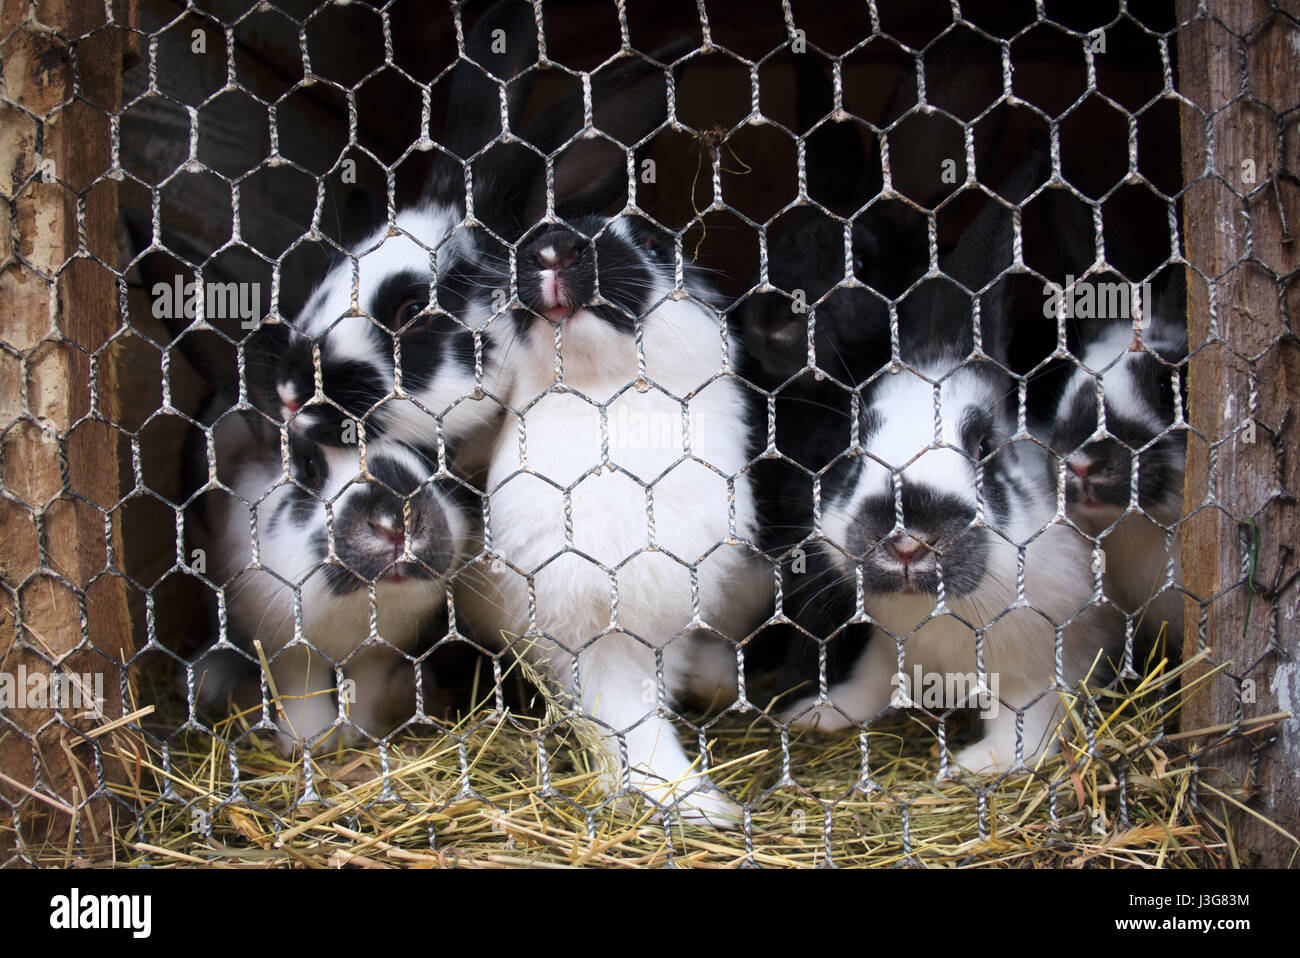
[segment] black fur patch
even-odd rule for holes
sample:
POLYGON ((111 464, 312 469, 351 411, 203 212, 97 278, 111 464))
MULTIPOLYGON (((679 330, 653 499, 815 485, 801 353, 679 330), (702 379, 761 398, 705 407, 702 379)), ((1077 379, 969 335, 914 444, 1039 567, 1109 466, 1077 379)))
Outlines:
POLYGON ((292 528, 306 528, 310 526, 313 517, 322 506, 319 496, 329 478, 329 466, 327 457, 323 455, 315 443, 290 436, 290 468, 292 477, 295 481, 285 486, 285 499, 277 508, 273 516, 273 524, 285 515, 292 528))
MULTIPOLYGON (((604 226, 604 221, 596 217, 586 217, 578 221, 579 231, 562 228, 547 229, 523 245, 518 252, 519 295, 527 309, 516 314, 516 322, 525 329, 546 309, 539 274, 543 267, 538 251, 549 245, 561 244, 576 247, 576 257, 572 264, 559 271, 567 296, 567 305, 575 309, 584 308, 616 328, 631 333, 638 319, 646 317, 658 303, 649 298, 649 289, 653 278, 642 257, 629 243, 604 226), (593 303, 598 293, 603 304, 593 303)), ((658 243, 659 255, 671 257, 671 244, 647 231, 644 237, 638 235, 637 242, 658 243)))
MULTIPOLYGON (((917 562, 911 574, 911 585, 928 594, 937 594, 940 568, 947 597, 958 598, 974 591, 985 574, 990 533, 987 529, 970 527, 975 512, 961 499, 904 480, 901 493, 903 527, 912 535, 931 546, 932 556, 917 562)), ((885 544, 894 527, 895 505, 892 495, 865 499, 850 528, 845 548, 862 562, 864 587, 869 594, 891 594, 900 591, 906 584, 889 557, 885 544)))
POLYGON ((376 481, 365 483, 345 494, 334 507, 334 543, 340 564, 325 567, 326 582, 335 594, 347 594, 394 571, 402 559, 402 545, 387 538, 380 530, 383 524, 400 531, 410 542, 415 562, 402 564, 400 571, 404 576, 431 581, 449 570, 455 558, 449 523, 443 503, 431 486, 404 464, 390 457, 373 456, 367 464, 376 481), (409 522, 405 521, 403 504, 409 500, 409 522))
MULTIPOLYGON (((392 384, 392 375, 368 362, 338 358, 332 347, 331 337, 328 332, 321 341, 322 392, 328 401, 304 407, 300 414, 309 425, 305 433, 306 439, 326 445, 343 446, 343 419, 361 420, 375 404, 387 394, 392 384)), ((300 335, 293 337, 281 357, 276 377, 277 384, 291 383, 301 401, 306 402, 314 395, 315 371, 312 340, 300 335)), ((392 348, 385 335, 371 326, 377 360, 391 364, 392 348)), ((381 424, 368 424, 372 438, 382 432, 381 424)))
POLYGON ((974 407, 965 410, 959 428, 959 432, 962 449, 973 459, 981 459, 991 450, 994 439, 992 418, 987 410, 974 407))

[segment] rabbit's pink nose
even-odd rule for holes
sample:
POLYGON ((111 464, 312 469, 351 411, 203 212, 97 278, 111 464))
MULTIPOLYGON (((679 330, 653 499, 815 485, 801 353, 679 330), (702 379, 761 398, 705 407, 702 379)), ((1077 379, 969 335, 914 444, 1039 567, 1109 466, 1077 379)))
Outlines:
POLYGON ((925 543, 909 535, 902 535, 888 541, 886 547, 892 555, 905 565, 910 564, 923 556, 929 549, 925 543))
POLYGON ((1082 457, 1074 457, 1067 460, 1067 465, 1071 472, 1080 478, 1086 478, 1093 469, 1095 464, 1092 460, 1082 457))
POLYGON ((296 398, 296 394, 291 392, 286 387, 279 387, 277 390, 279 397, 287 413, 291 414, 297 411, 302 406, 302 402, 296 398))
POLYGON ((579 255, 580 247, 576 237, 557 236, 542 244, 537 251, 539 261, 544 269, 557 271, 567 269, 575 263, 579 255))
POLYGON ((405 531, 401 524, 393 524, 383 519, 370 519, 369 524, 372 532, 379 538, 401 548, 405 543, 405 531))

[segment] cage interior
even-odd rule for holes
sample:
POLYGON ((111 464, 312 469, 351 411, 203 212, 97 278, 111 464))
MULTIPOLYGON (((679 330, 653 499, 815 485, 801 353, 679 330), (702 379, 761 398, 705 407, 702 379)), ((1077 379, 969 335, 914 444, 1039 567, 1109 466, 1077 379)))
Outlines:
MULTIPOLYGON (((623 5, 579 0, 538 5, 544 45, 511 131, 544 127, 548 108, 587 89, 599 117, 602 81, 639 56, 673 49, 673 65, 656 68, 673 101, 672 119, 625 154, 637 209, 663 229, 674 289, 628 322, 638 338, 663 302, 700 296, 688 275, 713 288, 718 380, 734 385, 753 422, 743 467, 730 474, 707 463, 733 510, 741 484, 756 484, 757 524, 714 545, 748 554, 769 594, 754 622, 727 636, 707 624, 735 684, 692 699, 660 648, 651 651, 645 710, 666 716, 692 758, 691 774, 728 792, 749 848, 812 829, 808 856, 860 855, 881 836, 899 862, 945 834, 931 804, 968 806, 979 839, 999 832, 988 803, 1011 778, 968 776, 951 757, 980 736, 976 710, 912 694, 911 710, 853 715, 833 702, 872 640, 897 650, 900 676, 910 634, 881 629, 862 553, 899 540, 833 541, 843 471, 884 467, 902 527, 911 508, 902 477, 917 458, 884 461, 873 404, 897 377, 920 376, 936 405, 968 366, 995 365, 1007 384, 989 402, 1012 406, 1018 433, 966 451, 979 485, 971 528, 999 527, 999 443, 1032 445, 1048 464, 1032 481, 1063 484, 1045 528, 1068 528, 1086 540, 1086 604, 1050 625, 1057 665, 1041 695, 1069 699, 1065 755, 1042 764, 1023 736, 1029 709, 1017 699, 1018 755, 1055 821, 1107 805, 1125 822, 1140 820, 1143 798, 1127 798, 1129 765, 1110 765, 1110 783, 1085 801, 1077 769, 1097 759, 1117 702, 1142 703, 1125 721, 1173 755, 1168 677, 1179 669, 1182 622, 1159 621, 1152 593, 1182 604, 1176 556, 1179 510, 1156 516, 1166 554, 1141 607, 1124 609, 1105 582, 1111 522, 1090 527, 1069 510, 1088 479, 1075 454, 1100 441, 1125 445, 1124 497, 1162 477, 1181 499, 1182 447, 1155 455, 1183 429, 1188 345, 1165 351, 1149 326, 1151 303, 1185 335, 1186 288, 1206 280, 1183 259, 1183 131, 1173 4, 963 3, 957 21, 948 2, 874 6, 673 2, 623 5), (1097 369, 1086 360, 1098 323, 1123 320, 1153 368, 1121 388, 1163 391, 1174 412, 1137 439, 1116 418, 1060 446, 1048 422, 1083 373, 1085 406, 1126 375, 1122 352, 1097 369), (956 307, 977 327, 960 369, 934 373, 916 331, 956 307), (1111 614, 1083 689, 1062 680, 1063 635, 1095 606, 1111 614), (999 215, 1011 262, 965 275, 975 235, 999 215), (1073 299, 1073 316, 1045 303, 1098 287, 1131 296, 1116 315, 1073 299), (851 726, 837 738, 789 713, 799 699, 851 726), (825 410, 817 445, 803 429, 810 405, 825 410), (958 793, 933 784, 940 772, 957 780, 958 793)), ((486 5, 141 2, 138 58, 125 73, 117 125, 124 332, 111 345, 120 388, 117 528, 135 644, 133 695, 156 708, 141 728, 163 774, 201 765, 225 784, 204 798, 167 796, 131 812, 144 836, 173 799, 200 808, 199 835, 279 834, 315 803, 348 807, 340 826, 417 814, 421 841, 436 851, 463 802, 483 808, 483 834, 550 848, 508 817, 526 794, 590 837, 644 790, 624 776, 612 791, 597 785, 601 731, 584 727, 565 682, 529 656, 538 634, 494 635, 465 611, 460 577, 478 565, 502 572, 492 541, 494 481, 483 461, 445 438, 457 402, 492 405, 499 454, 540 400, 484 378, 485 342, 522 307, 522 236, 502 245, 507 293, 484 329, 473 329, 477 382, 443 408, 429 408, 425 485, 454 498, 472 532, 427 588, 446 597, 393 656, 391 683, 416 703, 388 727, 274 760, 280 694, 269 663, 295 649, 254 648, 236 613, 239 591, 265 572, 257 557, 223 581, 197 533, 217 508, 248 519, 253 543, 274 531, 221 464, 220 424, 247 414, 284 470, 263 497, 292 493, 329 516, 328 549, 297 582, 276 573, 299 645, 312 602, 305 581, 341 568, 345 493, 303 490, 288 415, 258 404, 261 334, 300 321, 329 270, 366 259, 357 241, 416 205, 448 155, 458 74, 486 5), (245 676, 222 710, 202 706, 202 655, 216 640, 236 647, 245 676), (208 284, 208 316, 179 336, 175 324, 192 281, 208 284), (249 316, 212 314, 212 283, 254 293, 249 316), (420 760, 441 769, 437 781, 405 776, 420 760), (213 377, 240 384, 233 399, 213 387, 213 377)), ((599 457, 538 495, 536 509, 567 510, 579 483, 617 470, 618 431, 655 426, 619 418, 617 394, 582 400, 600 411, 599 457)), ((971 629, 984 685, 984 631, 1022 610, 1039 530, 1010 545, 1006 605, 971 629)), ((378 416, 410 396, 387 382, 348 449, 383 463, 378 416)), ((679 397, 646 373, 627 385, 688 413, 712 383, 679 397)), ((386 647, 381 580, 359 576, 371 605, 369 646, 386 647)), ((678 562, 695 604, 710 554, 678 562)), ((671 467, 700 463, 672 421, 661 438, 679 452, 671 467)), ((331 660, 328 692, 349 681, 351 648, 331 660)), ((935 407, 932 451, 961 447, 935 407)), ((955 554, 938 587, 954 604, 963 599, 955 554)), ((398 520, 412 533, 417 494, 402 488, 398 520)), ((323 339, 305 336, 322 400, 323 339)), ((388 348, 408 341, 360 304, 388 348)), ((508 565, 530 595, 544 571, 508 565)), ((653 541, 602 571, 663 550, 653 541)), ((385 478, 358 465, 357 487, 385 478)), ((697 620, 667 630, 683 644, 697 620)), ((486 179, 492 166, 456 166, 486 179)), ((336 732, 351 725, 341 700, 336 732)))

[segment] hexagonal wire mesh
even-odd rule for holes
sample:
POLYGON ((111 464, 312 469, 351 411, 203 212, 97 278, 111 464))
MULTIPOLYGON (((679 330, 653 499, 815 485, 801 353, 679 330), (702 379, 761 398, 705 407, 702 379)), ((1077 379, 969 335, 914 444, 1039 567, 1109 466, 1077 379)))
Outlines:
MULTIPOLYGON (((537 48, 515 72, 495 76, 477 43, 519 43, 521 33, 485 34, 491 15, 452 6, 435 28, 393 0, 373 7, 261 3, 224 14, 142 5, 141 55, 109 120, 124 217, 117 279, 122 326, 93 356, 159 377, 124 393, 117 427, 129 441, 121 501, 96 508, 125 547, 104 568, 129 583, 138 649, 124 664, 151 692, 122 677, 123 700, 157 704, 139 731, 163 778, 199 755, 223 785, 204 798, 194 829, 210 839, 214 814, 246 811, 281 836, 303 809, 340 801, 315 783, 348 781, 339 738, 377 759, 377 789, 342 821, 393 812, 424 823, 434 850, 447 809, 469 801, 507 809, 522 792, 479 770, 497 733, 521 738, 516 773, 589 830, 633 789, 688 813, 724 768, 711 750, 737 717, 763 730, 776 763, 771 779, 733 799, 749 859, 763 836, 758 810, 788 788, 808 798, 829 861, 847 839, 834 820, 847 795, 888 797, 901 861, 912 857, 914 803, 876 758, 886 746, 864 730, 892 701, 854 690, 859 660, 908 679, 924 625, 959 620, 968 632, 975 691, 1022 676, 985 641, 1000 621, 1027 614, 1045 622, 1052 660, 1031 694, 1002 700, 1017 764, 1036 765, 1035 705, 1071 695, 1082 757, 1095 756, 1109 722, 1102 692, 1074 688, 1084 674, 1066 634, 1102 609, 1122 612, 1081 650, 1129 680, 1148 667, 1148 612, 1182 627, 1179 539, 1187 352, 1179 287, 1216 282, 1184 257, 1179 205, 1199 183, 1227 182, 1209 158, 1216 120, 1175 85, 1177 22, 1124 7, 1093 23, 1039 9, 1023 21, 957 9, 933 26, 867 5, 862 23, 810 14, 806 29, 788 0, 775 24, 732 31, 702 3, 646 28, 623 3, 613 4, 608 53, 568 7, 533 9, 537 48), (604 321, 635 345, 635 374, 616 384, 567 380, 561 322, 535 394, 501 373, 503 355, 528 349, 511 311, 565 308, 563 298, 537 303, 525 267, 539 234, 491 222, 491 181, 522 136, 547 172, 539 217, 554 226, 566 217, 562 158, 596 127, 621 151, 631 213, 654 219, 668 267, 647 266, 635 306, 606 296, 604 321), (973 469, 973 496, 951 538, 1009 551, 994 609, 965 604, 964 557, 918 523, 926 505, 909 493, 908 470, 947 453, 948 474, 973 469), (801 777, 792 750, 810 717, 847 726, 856 771, 830 799, 801 777), (723 321, 690 352, 708 368, 688 385, 654 352, 651 316, 684 302, 723 321), (607 700, 572 699, 603 647, 625 634, 644 713, 621 722, 607 700), (620 728, 613 793, 593 789, 580 760, 552 768, 579 711, 620 728), (539 581, 574 555, 595 568, 609 616, 553 633, 560 588, 539 581), (688 733, 701 758, 672 772, 694 783, 669 793, 628 768, 643 731, 688 733), (257 689, 237 717, 203 707, 200 653, 215 635, 257 689), (679 653, 702 627, 735 683, 702 719, 674 702, 711 661, 687 665, 679 653), (885 573, 906 575, 930 551, 941 607, 905 621, 874 600, 885 573), (645 62, 666 115, 624 138, 602 102, 636 112, 618 91, 645 62), (436 796, 413 794, 394 770, 411 762, 413 733, 435 731, 447 777, 436 796), (1078 548, 1057 535, 1071 529, 1091 556, 1063 591, 1078 602, 1034 601, 1036 566, 1078 548), (774 603, 741 628, 719 623, 745 593, 741 569, 708 567, 729 549, 749 556, 774 603), (307 733, 275 666, 308 647, 317 657, 305 691, 328 713, 307 733), (438 329, 468 371, 450 395, 431 391, 417 337, 438 329), (444 177, 447 158, 467 209, 420 220, 402 189, 444 177), (353 207, 330 206, 336 184, 361 182, 383 198, 384 230, 356 241, 353 207), (457 85, 487 93, 497 131, 476 144, 458 138, 457 85), (593 429, 580 462, 529 443, 529 419, 552 442, 555 411, 593 429), (331 387, 329 363, 342 335, 375 373, 360 398, 331 387), (310 379, 299 393, 262 376, 266 342, 284 354, 306 345, 310 379), (276 737, 301 759, 295 789, 251 794, 276 737), (1183 177, 1168 131, 1181 114, 1204 124, 1208 160, 1183 177), (752 398, 753 446, 738 460, 704 434, 752 398), (657 515, 697 496, 713 502, 706 548, 657 515), (638 595, 632 570, 644 557, 669 557, 676 594, 638 595), (617 477, 644 503, 644 525, 630 549, 614 544, 626 496, 608 491, 617 477), (1011 396, 1015 420, 972 428, 967 373, 998 367, 971 395, 989 411, 1011 396), (526 86, 577 112, 576 136, 552 134, 526 86), (349 547, 344 524, 361 522, 398 545, 379 560, 349 547), (496 548, 531 507, 558 541, 496 548), (401 686, 400 719, 367 727, 352 710, 401 686), (888 518, 871 534, 861 516, 873 467, 883 474, 888 518), (663 456, 619 462, 627 431, 660 429, 663 456), (1046 519, 1009 518, 1045 478, 1062 486, 1046 519), (524 608, 501 648, 479 591, 524 608), (1082 297, 1124 293, 1104 337, 1067 321, 1101 316, 1082 297), (971 324, 957 365, 933 347, 953 311, 971 324), (305 268, 311 248, 327 250, 343 299, 309 299, 326 268, 305 268), (920 415, 920 444, 900 449, 890 431, 901 405, 920 415), (1108 44, 1145 52, 1131 76, 1102 64, 1108 44), (292 521, 315 525, 320 547, 276 539, 292 521), (426 448, 397 424, 402 403, 418 409, 426 448), (366 259, 407 283, 379 298, 366 259), (551 657, 515 656, 540 640, 589 654, 551 657), (779 170, 793 188, 764 197, 761 164, 779 170), (499 258, 477 275, 456 260, 468 249, 499 258), (1047 449, 1046 475, 1003 474, 1047 449), (329 632, 359 613, 361 634, 330 646, 329 632), (444 549, 413 544, 441 516, 444 549), (268 610, 253 624, 239 604, 250 590, 268 610), (459 309, 481 290, 496 294, 486 314, 459 309), (382 612, 402 594, 416 611, 405 621, 382 612), (757 129, 787 144, 769 154, 748 137, 757 129), (521 670, 550 692, 542 715, 521 670), (708 263, 724 297, 701 284, 696 265, 708 263), (1023 333, 1025 301, 1041 311, 1035 333, 1023 333), (209 284, 187 315, 190 279, 209 284), (678 609, 669 626, 654 621, 654 605, 678 609), (690 467, 698 485, 675 487, 671 476, 690 467), (219 527, 196 553, 196 525, 219 527), (213 278, 231 314, 214 315, 213 278), (166 705, 174 673, 185 701, 166 705), (206 463, 188 478, 179 460, 206 463), (471 655, 433 666, 458 647, 471 655)), ((125 799, 96 762, 100 782, 79 800, 107 797, 145 840, 161 818, 199 809, 196 797, 168 784, 145 806, 125 799)), ((962 701, 899 700, 919 706, 942 773, 976 753, 947 748, 962 701)), ((28 633, 20 590, 31 576, 52 575, 87 598, 42 557, 25 578, 4 578, 18 647, 59 665, 28 633)), ((1185 755, 1158 702, 1145 747, 1185 755)), ((1111 762, 1116 820, 1128 825, 1129 758, 1111 762)), ((42 788, 0 794, 17 832, 42 788)), ((1054 821, 1070 763, 1040 770, 1054 821)), ((991 785, 964 778, 984 838, 991 785)), ((43 423, 25 387, 5 429, 43 423)), ((599 222, 590 250, 643 237, 599 222)), ((5 503, 35 517, 5 469, 5 503)), ((3 344, 25 381, 34 350, 3 344)), ((1201 606, 1255 579, 1256 546, 1239 580, 1201 606)), ((578 737, 598 755, 609 737, 589 729, 578 737)), ((5 714, 5 735, 31 734, 5 714)))

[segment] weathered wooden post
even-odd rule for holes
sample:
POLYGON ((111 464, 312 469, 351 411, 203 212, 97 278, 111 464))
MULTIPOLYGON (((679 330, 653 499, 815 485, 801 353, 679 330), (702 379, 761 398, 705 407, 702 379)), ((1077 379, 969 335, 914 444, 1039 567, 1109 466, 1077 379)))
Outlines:
POLYGON ((8 675, 9 696, 0 718, 0 866, 52 847, 66 849, 63 860, 106 853, 113 839, 105 786, 121 769, 94 731, 123 714, 122 677, 133 643, 124 582, 112 571, 122 548, 112 512, 119 498, 120 433, 115 429, 117 388, 111 339, 120 323, 115 276, 117 188, 112 177, 112 115, 119 107, 125 33, 106 19, 105 5, 50 0, 0 3, 0 58, 4 67, 0 94, 0 193, 6 220, 0 235, 0 674, 8 675), (88 696, 103 688, 103 717, 94 716, 94 705, 66 698, 68 675, 75 684, 89 678, 88 696))
POLYGON ((1192 352, 1188 382, 1189 447, 1183 553, 1187 600, 1186 655, 1208 647, 1223 672, 1206 682, 1183 709, 1183 728, 1217 730, 1194 741, 1202 751, 1200 801, 1231 815, 1236 856, 1242 865, 1283 866, 1297 862, 1298 847, 1266 822, 1214 793, 1222 772, 1249 787, 1232 797, 1292 834, 1300 834, 1300 589, 1288 581, 1300 560, 1300 521, 1295 496, 1300 487, 1299 424, 1290 406, 1300 387, 1300 355, 1294 329, 1300 314, 1300 242, 1293 238, 1300 225, 1300 187, 1288 170, 1300 170, 1300 24, 1258 2, 1179 0, 1179 88, 1189 102, 1183 108, 1184 225, 1189 274, 1189 327, 1192 352), (1251 718, 1288 710, 1293 714, 1266 734, 1252 733, 1251 718))

